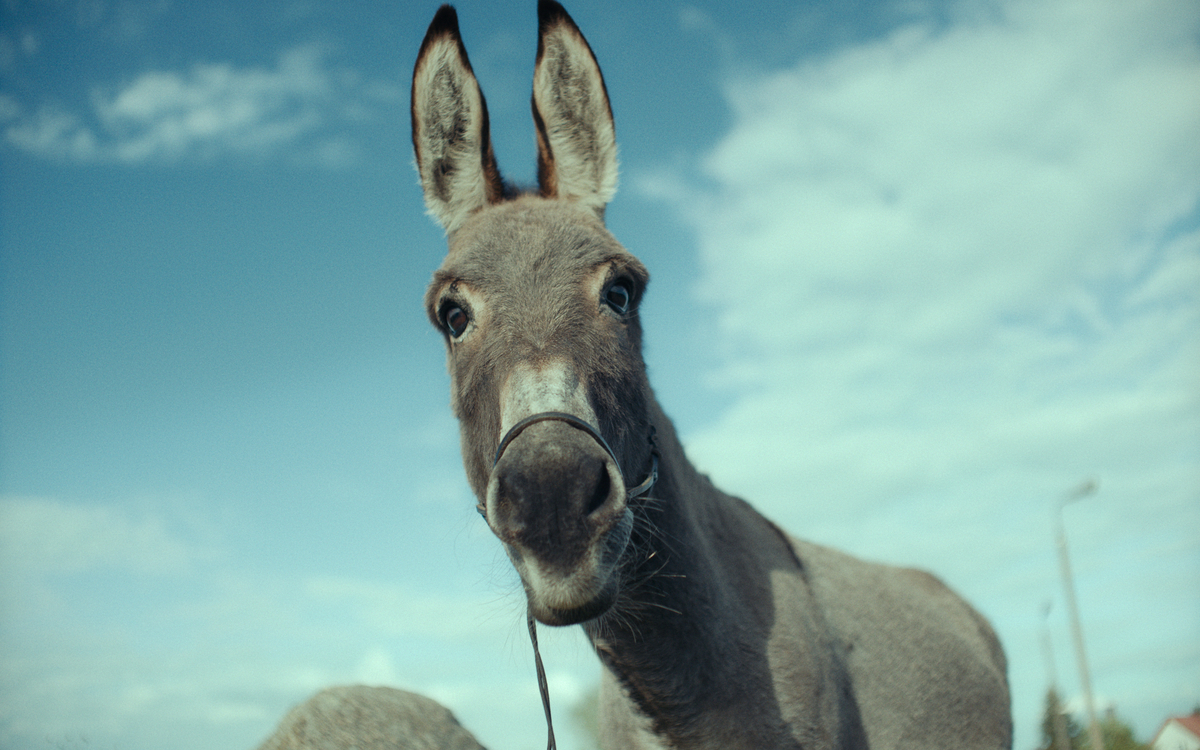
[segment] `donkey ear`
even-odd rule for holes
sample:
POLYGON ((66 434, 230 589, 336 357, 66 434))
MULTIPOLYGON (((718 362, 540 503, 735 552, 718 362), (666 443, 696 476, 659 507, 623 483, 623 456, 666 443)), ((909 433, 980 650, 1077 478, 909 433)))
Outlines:
POLYGON ((534 79, 532 108, 537 131, 539 185, 542 196, 576 200, 591 207, 603 219, 604 208, 616 192, 618 168, 614 126, 611 107, 602 75, 593 53, 576 25, 561 5, 553 0, 539 0, 539 39, 534 79))
POLYGON ((491 145, 486 103, 472 70, 460 35, 456 11, 450 5, 443 5, 432 20, 419 52, 413 74, 411 108, 413 144, 427 209, 451 235, 470 214, 488 204, 499 202, 503 196, 503 186, 491 145))

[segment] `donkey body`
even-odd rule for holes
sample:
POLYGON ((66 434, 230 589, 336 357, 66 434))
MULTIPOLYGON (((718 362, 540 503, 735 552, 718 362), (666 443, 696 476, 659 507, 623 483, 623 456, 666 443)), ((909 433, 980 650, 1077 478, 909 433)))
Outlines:
POLYGON ((602 663, 601 740, 609 748, 1010 748, 1011 728, 1005 658, 992 628, 971 607, 927 573, 866 563, 830 549, 790 538, 743 501, 723 493, 692 467, 646 380, 637 310, 648 281, 648 271, 603 227, 604 208, 615 192, 617 168, 612 114, 598 64, 575 24, 557 2, 541 0, 533 101, 538 149, 539 190, 519 195, 502 182, 491 148, 486 107, 463 46, 455 11, 443 5, 429 27, 415 66, 412 99, 413 142, 427 207, 448 232, 449 251, 426 294, 428 315, 447 340, 452 409, 460 422, 464 467, 482 513, 519 572, 532 617, 548 625, 581 624, 602 663))

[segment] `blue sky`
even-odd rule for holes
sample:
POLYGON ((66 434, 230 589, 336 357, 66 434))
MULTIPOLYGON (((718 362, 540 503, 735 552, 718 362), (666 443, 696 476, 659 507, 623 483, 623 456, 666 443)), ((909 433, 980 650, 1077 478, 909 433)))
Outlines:
MULTIPOLYGON (((409 149, 408 88, 413 58, 436 4, 322 2, 128 2, 15 2, 0 10, 0 744, 7 748, 252 748, 291 705, 325 684, 363 681, 417 690, 448 704, 488 748, 533 748, 545 741, 517 579, 477 515, 461 472, 441 344, 420 307, 422 291, 445 250, 440 231, 424 214, 409 149)), ((997 2, 615 3, 567 5, 601 60, 616 115, 623 181, 607 222, 655 277, 643 311, 650 377, 697 465, 797 535, 941 575, 994 621, 1009 653, 1018 749, 1033 748, 1048 671, 1041 640, 1048 627, 1064 693, 1079 696, 1052 539, 1058 501, 1089 476, 1100 491, 1064 509, 1096 693, 1148 736, 1163 718, 1200 704, 1200 98, 1200 8, 1186 0, 997 2)), ((466 43, 489 103, 500 167, 517 182, 534 177, 529 98, 536 29, 534 4, 458 3, 466 43)), ((542 630, 563 747, 583 747, 565 714, 597 680, 597 665, 577 632, 542 630)))

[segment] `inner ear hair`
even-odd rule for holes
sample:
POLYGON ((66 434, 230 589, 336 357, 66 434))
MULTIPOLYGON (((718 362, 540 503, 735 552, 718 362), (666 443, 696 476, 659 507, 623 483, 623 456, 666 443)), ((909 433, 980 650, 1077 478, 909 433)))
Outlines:
POLYGON ((445 5, 437 12, 424 38, 413 72, 411 117, 414 150, 427 208, 449 234, 454 232, 470 214, 487 204, 503 199, 504 189, 491 144, 486 102, 473 73, 458 27, 457 15, 452 7, 445 5))
POLYGON ((532 98, 533 117, 537 131, 539 187, 542 195, 578 201, 592 208, 602 218, 605 207, 615 194, 617 183, 617 151, 611 106, 601 71, 592 50, 571 18, 559 4, 550 0, 539 2, 539 39, 532 98))

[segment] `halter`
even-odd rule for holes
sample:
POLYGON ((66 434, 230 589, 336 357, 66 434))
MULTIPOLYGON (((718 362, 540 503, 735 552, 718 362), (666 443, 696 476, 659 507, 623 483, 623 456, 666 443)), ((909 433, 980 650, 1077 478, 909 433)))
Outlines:
MULTIPOLYGON (((569 413, 552 411, 548 411, 532 415, 519 421, 511 427, 500 442, 494 456, 493 467, 497 464, 506 448, 520 433, 533 424, 545 421, 560 421, 584 432, 594 439, 612 459, 623 479, 625 475, 614 452, 599 432, 586 421, 569 413)), ((626 500, 630 501, 639 498, 648 493, 657 481, 658 465, 658 454, 654 441, 654 431, 652 427, 650 438, 652 464, 649 476, 640 484, 626 491, 626 500)))
MULTIPOLYGON (((535 414, 521 420, 512 426, 500 441, 493 460, 493 468, 498 463, 508 445, 525 429, 533 424, 545 421, 561 421, 587 434, 597 442, 612 459, 623 479, 625 475, 614 452, 599 432, 587 422, 569 413, 549 411, 535 414)), ((557 750, 553 729, 547 679, 542 659, 539 652, 535 619, 531 611, 527 611, 527 623, 535 657, 536 674, 548 728, 548 750, 557 750)), ((644 481, 626 492, 626 503, 647 495, 657 482, 659 454, 654 441, 654 429, 652 426, 649 441, 651 448, 651 470, 644 481)), ((486 520, 486 510, 481 503, 478 508, 486 520)))

